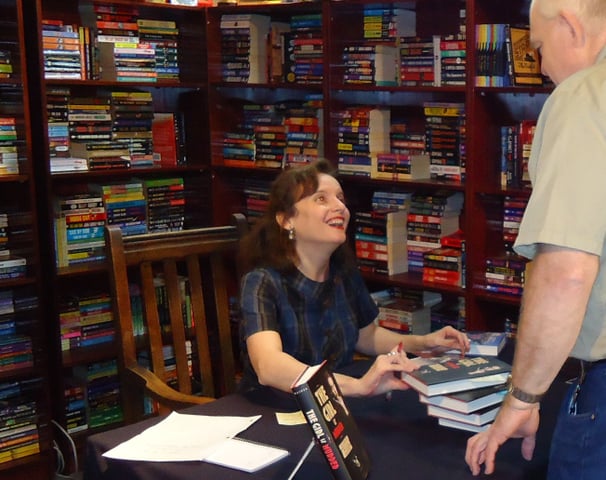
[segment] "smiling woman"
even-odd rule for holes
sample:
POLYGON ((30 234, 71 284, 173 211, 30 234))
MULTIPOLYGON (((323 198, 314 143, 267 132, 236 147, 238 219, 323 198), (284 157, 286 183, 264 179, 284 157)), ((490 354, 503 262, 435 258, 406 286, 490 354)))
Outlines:
POLYGON ((348 246, 346 233, 350 216, 340 184, 333 174, 329 163, 323 160, 305 166, 286 170, 279 175, 272 185, 267 211, 241 243, 240 265, 245 273, 241 283, 240 307, 241 313, 240 334, 244 368, 242 389, 247 390, 266 386, 289 393, 293 381, 306 367, 327 360, 330 369, 338 369, 352 362, 355 351, 378 357, 366 374, 359 379, 337 374, 336 378, 344 395, 355 396, 374 395, 409 387, 393 373, 415 369, 414 364, 408 360, 405 351, 415 352, 441 346, 468 350, 468 340, 463 334, 449 327, 425 336, 401 335, 376 326, 374 322, 378 309, 371 297, 356 266, 348 246), (396 348, 401 341, 404 349, 396 348))

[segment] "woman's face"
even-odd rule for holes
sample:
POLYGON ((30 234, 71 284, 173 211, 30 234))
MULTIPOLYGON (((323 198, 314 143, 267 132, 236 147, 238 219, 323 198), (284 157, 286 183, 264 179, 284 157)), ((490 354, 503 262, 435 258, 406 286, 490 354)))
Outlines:
POLYGON ((351 215, 345 204, 344 194, 338 181, 332 176, 320 173, 318 177, 318 189, 312 194, 295 203, 296 214, 288 220, 284 228, 288 229, 294 227, 298 249, 307 245, 315 247, 325 244, 331 245, 334 249, 346 241, 346 230, 351 215))

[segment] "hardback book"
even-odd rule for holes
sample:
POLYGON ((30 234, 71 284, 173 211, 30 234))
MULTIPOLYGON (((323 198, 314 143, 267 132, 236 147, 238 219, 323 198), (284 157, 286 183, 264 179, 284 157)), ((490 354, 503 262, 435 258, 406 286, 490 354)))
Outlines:
POLYGON ((467 413, 456 412, 451 410, 433 405, 427 405, 427 411, 428 415, 433 417, 444 418, 470 424, 479 426, 484 425, 494 420, 500 408, 500 405, 489 406, 475 412, 467 413))
POLYGON ((177 133, 174 113, 166 113, 154 112, 152 124, 152 133, 154 153, 159 156, 159 165, 168 167, 177 166, 179 154, 177 144, 177 133))
POLYGON ((418 364, 419 368, 415 371, 402 373, 402 379, 418 392, 427 396, 442 395, 505 383, 512 366, 495 357, 484 356, 470 357, 463 357, 459 355, 447 354, 437 357, 416 357, 412 361, 418 364))
POLYGON ((344 398, 332 373, 328 369, 325 361, 319 364, 307 367, 290 387, 312 431, 318 445, 329 467, 334 478, 338 480, 365 480, 369 474, 371 462, 362 437, 354 420, 346 405, 344 398))
POLYGON ((507 332, 467 332, 467 335, 470 340, 470 349, 467 355, 480 355, 497 356, 505 346, 507 341, 507 332))
MULTIPOLYGON (((470 350, 465 354, 472 356, 478 355, 493 356, 497 356, 505 346, 507 341, 507 332, 485 332, 475 331, 466 333, 470 341, 470 350)), ((451 350, 445 353, 454 354, 460 352, 457 350, 451 350)))
POLYGON ((538 50, 530 45, 530 32, 528 27, 523 27, 509 26, 506 41, 507 54, 511 65, 512 84, 518 86, 523 85, 527 86, 529 85, 542 86, 543 80, 538 50))
POLYGON ((437 406, 461 413, 469 413, 474 412, 482 408, 500 404, 503 400, 507 390, 506 384, 493 385, 495 386, 486 387, 445 395, 438 395, 430 397, 420 394, 419 399, 421 403, 437 406))
POLYGON ((490 423, 482 425, 474 425, 469 423, 461 422, 454 420, 443 418, 438 418, 438 424, 442 426, 463 430, 476 433, 487 429, 491 425, 490 423))

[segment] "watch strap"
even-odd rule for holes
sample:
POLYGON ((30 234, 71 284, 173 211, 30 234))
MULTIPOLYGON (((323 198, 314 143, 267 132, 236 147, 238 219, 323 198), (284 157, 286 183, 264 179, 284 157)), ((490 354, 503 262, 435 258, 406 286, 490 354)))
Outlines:
POLYGON ((532 394, 525 391, 513 385, 512 378, 510 374, 507 381, 507 393, 516 399, 522 402, 530 404, 539 403, 545 395, 545 392, 540 394, 532 394))

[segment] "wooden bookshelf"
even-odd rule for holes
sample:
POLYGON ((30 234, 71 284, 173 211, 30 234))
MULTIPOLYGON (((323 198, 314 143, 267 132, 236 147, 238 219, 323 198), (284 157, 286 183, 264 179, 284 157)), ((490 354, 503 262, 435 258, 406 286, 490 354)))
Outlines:
MULTIPOLYGON (((116 347, 111 343, 65 352, 61 351, 59 315, 63 298, 85 294, 87 290, 108 291, 108 279, 103 261, 56 268, 52 210, 56 198, 86 192, 90 183, 102 184, 135 179, 181 177, 191 193, 186 227, 227 223, 234 212, 246 211, 251 192, 268 185, 281 168, 231 166, 224 161, 223 141, 226 133, 234 131, 242 121, 244 105, 275 103, 321 97, 323 156, 338 165, 336 113, 351 105, 389 107, 393 118, 409 116, 422 124, 424 102, 456 102, 464 105, 466 116, 466 176, 463 182, 432 179, 395 181, 340 175, 351 212, 368 210, 374 190, 406 192, 461 192, 465 199, 460 221, 466 240, 466 289, 422 282, 422 275, 410 272, 389 276, 366 274, 370 290, 394 286, 414 290, 432 290, 452 301, 464 301, 467 329, 499 330, 519 316, 519 297, 486 291, 484 276, 486 259, 506 252, 503 231, 504 200, 509 196, 528 198, 529 188, 500 186, 500 126, 536 118, 551 89, 548 85, 536 87, 475 87, 476 25, 482 23, 527 24, 529 0, 514 0, 504 5, 490 0, 339 1, 335 0, 268 5, 193 7, 127 0, 35 0, 0 0, 1 19, 14 27, 5 29, 14 44, 14 77, 0 79, 0 95, 10 90, 23 98, 22 107, 16 115, 23 144, 19 173, 0 175, 0 210, 8 205, 31 215, 29 239, 26 243, 28 272, 27 277, 0 281, 0 293, 8 290, 32 292, 40 298, 32 338, 37 346, 34 367, 0 374, 0 381, 42 378, 39 392, 41 453, 0 465, 13 479, 47 475, 51 462, 51 417, 65 424, 64 387, 74 368, 114 357, 116 347), (151 93, 154 112, 175 114, 181 134, 179 138, 180 161, 177 165, 54 173, 50 168, 48 94, 56 89, 67 89, 77 97, 102 97, 121 90, 151 93), (175 22, 179 29, 179 76, 147 81, 119 81, 92 75, 84 68, 82 78, 45 78, 43 19, 94 28, 90 10, 94 4, 137 9, 137 18, 175 22), (465 83, 460 85, 393 85, 355 84, 344 82, 343 52, 346 45, 370 43, 363 38, 363 11, 370 8, 392 7, 415 12, 417 36, 449 35, 460 29, 460 12, 465 9, 466 53, 465 83), (273 23, 288 24, 294 17, 321 16, 320 38, 322 44, 321 79, 313 75, 292 81, 270 69, 266 81, 235 81, 223 75, 221 20, 224 15, 245 14, 268 16, 273 23)), ((82 440, 90 432, 77 433, 82 440)))
MULTIPOLYGON (((62 346, 61 314, 68 300, 109 292, 108 272, 103 260, 58 266, 54 218, 58 199, 91 192, 91 185, 106 185, 172 178, 183 179, 186 201, 182 221, 184 229, 211 225, 210 191, 211 173, 209 169, 207 113, 206 10, 202 8, 136 1, 37 0, 24 22, 31 33, 27 45, 31 61, 29 69, 38 87, 32 96, 32 133, 36 166, 39 181, 40 213, 41 238, 45 239, 43 261, 50 302, 48 312, 51 365, 52 391, 52 417, 66 428, 67 424, 65 390, 78 369, 117 358, 116 337, 107 336, 104 342, 83 347, 74 342, 62 346), (149 118, 149 113, 172 113, 176 127, 174 134, 177 157, 168 163, 152 161, 147 140, 131 143, 141 143, 143 165, 138 167, 134 162, 134 152, 130 150, 131 168, 119 168, 58 172, 51 170, 51 158, 56 152, 51 147, 50 127, 55 124, 57 112, 69 105, 72 99, 110 99, 113 131, 115 127, 116 92, 134 92, 146 101, 139 114, 133 109, 128 117, 149 118), (95 49, 82 46, 83 64, 79 78, 70 78, 71 73, 50 75, 47 30, 58 24, 73 25, 73 30, 86 29, 93 45, 99 34, 119 36, 112 24, 107 22, 103 28, 98 22, 131 17, 137 27, 131 25, 141 42, 154 43, 166 40, 165 46, 154 45, 154 66, 136 70, 145 71, 145 77, 122 80, 106 75, 95 67, 95 49), (159 28, 161 33, 153 31, 143 34, 145 24, 159 28), (61 100, 65 91, 68 100, 61 100)), ((103 425, 90 425, 88 429, 73 429, 80 451, 88 433, 118 426, 122 422, 118 418, 103 425)), ((151 133, 151 122, 140 128, 151 133)), ((87 130, 93 134, 96 127, 92 124, 87 130)), ((146 58, 141 64, 151 64, 151 58, 146 58)))
POLYGON ((370 288, 392 285, 418 290, 426 289, 441 292, 446 299, 464 299, 467 329, 503 329, 506 322, 517 320, 520 297, 486 291, 484 274, 486 258, 504 253, 506 248, 503 238, 503 201, 509 195, 528 199, 529 188, 503 187, 499 184, 500 152, 499 126, 536 118, 551 89, 549 85, 534 87, 476 87, 476 23, 528 24, 529 1, 517 0, 506 7, 487 0, 464 1, 424 0, 409 2, 375 2, 368 0, 355 0, 349 2, 327 1, 311 4, 210 8, 208 15, 209 61, 209 104, 213 106, 210 119, 214 197, 223 201, 216 202, 215 221, 220 223, 233 211, 245 209, 247 203, 246 188, 256 180, 268 182, 278 173, 259 168, 243 169, 231 168, 222 163, 221 136, 239 123, 241 107, 236 101, 268 103, 301 96, 308 91, 323 95, 324 155, 337 167, 339 154, 335 113, 348 106, 361 105, 389 108, 394 116, 422 117, 423 102, 456 102, 464 105, 466 117, 466 176, 464 181, 426 179, 395 182, 348 175, 340 176, 351 211, 369 209, 372 191, 434 192, 440 190, 463 192, 465 201, 459 224, 466 236, 466 288, 449 287, 423 282, 418 274, 408 273, 391 276, 365 275, 370 288), (464 84, 391 86, 345 83, 343 53, 345 46, 376 43, 364 38, 363 15, 365 9, 390 7, 414 11, 416 16, 416 34, 421 37, 444 36, 459 33, 462 25, 465 32, 466 67, 464 84), (299 82, 295 85, 279 83, 229 84, 221 80, 220 20, 224 13, 261 13, 278 22, 287 21, 294 13, 318 12, 322 15, 324 76, 321 85, 299 82))
POLYGON ((0 287, 2 302, 0 318, 0 341, 6 345, 14 345, 15 357, 0 370, 0 390, 3 402, 3 416, 10 415, 13 408, 35 402, 31 412, 33 433, 31 446, 19 445, 1 449, 0 476, 15 478, 49 477, 52 468, 51 455, 52 450, 50 421, 52 414, 49 392, 49 359, 46 348, 49 318, 45 315, 48 298, 43 287, 44 275, 38 231, 39 212, 36 198, 35 157, 31 147, 35 142, 32 133, 30 98, 32 86, 26 60, 25 39, 25 3, 20 0, 1 0, 0 5, 0 49, 2 53, 4 74, 0 80, 0 118, 3 124, 0 177, 0 238, 0 250, 4 250, 5 256, 0 256, 0 266, 15 259, 25 259, 24 271, 11 273, 11 267, 4 267, 0 287), (24 340, 30 344, 16 351, 16 345, 24 345, 24 340))

